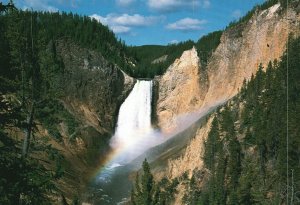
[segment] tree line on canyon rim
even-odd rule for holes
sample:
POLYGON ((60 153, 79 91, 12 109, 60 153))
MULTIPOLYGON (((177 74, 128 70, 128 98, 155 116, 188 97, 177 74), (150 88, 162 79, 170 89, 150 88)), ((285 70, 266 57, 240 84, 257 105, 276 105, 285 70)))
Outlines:
POLYGON ((54 86, 58 87, 59 84, 57 77, 59 73, 63 72, 63 63, 59 56, 56 55, 56 40, 70 40, 79 46, 99 52, 112 66, 116 65, 129 75, 135 78, 153 78, 154 76, 163 74, 166 70, 182 52, 196 46, 199 51, 203 65, 207 62, 208 58, 219 43, 222 31, 214 32, 202 37, 198 42, 189 41, 172 44, 165 46, 128 46, 120 39, 118 40, 113 32, 106 26, 87 16, 81 16, 77 14, 62 12, 49 12, 25 11, 9 8, 2 12, 1 17, 2 34, 3 42, 1 42, 3 67, 7 69, 5 74, 12 78, 15 70, 20 73, 16 65, 22 65, 27 73, 33 71, 37 78, 42 71, 42 65, 48 64, 51 69, 48 69, 48 73, 53 78, 48 80, 49 87, 54 86), (164 55, 168 56, 166 60, 158 63, 150 63, 155 59, 164 55), (31 64, 35 62, 37 68, 34 71, 31 64), (33 38, 34 44, 30 45, 33 38), (13 63, 10 59, 15 59, 13 63), (27 67, 32 67, 28 70, 27 67))
MULTIPOLYGON (((64 167, 61 153, 50 145, 46 139, 29 139, 28 143, 22 151, 23 140, 21 131, 25 130, 27 136, 34 136, 37 126, 41 125, 49 130, 49 135, 60 144, 61 136, 57 127, 61 121, 66 123, 70 133, 74 132, 78 124, 75 118, 65 109, 59 100, 63 94, 62 78, 64 71, 64 65, 62 59, 56 52, 56 41, 60 39, 69 39, 76 44, 86 48, 100 52, 107 61, 113 66, 117 65, 130 75, 134 77, 153 77, 158 74, 162 74, 172 62, 172 59, 179 57, 183 51, 195 45, 203 65, 207 63, 212 51, 218 46, 222 30, 203 37, 196 43, 189 41, 174 45, 164 46, 156 57, 157 48, 150 48, 143 51, 152 58, 146 58, 141 47, 127 47, 123 41, 117 39, 111 30, 88 17, 75 14, 22 11, 16 9, 12 6, 1 5, 0 24, 0 156, 0 194, 0 204, 52 204, 49 196, 60 192, 53 182, 58 180, 64 173, 64 167), (51 160, 56 162, 56 167, 50 167, 37 156, 42 153, 51 160), (149 64, 161 55, 168 55, 167 61, 160 64, 149 64), (131 62, 135 63, 136 67, 132 66, 131 62), (30 152, 27 151, 30 145, 30 152)), ((175 191, 176 181, 170 183, 164 180, 168 189, 175 191)))
POLYGON ((156 183, 153 178, 149 163, 145 160, 143 164, 143 173, 141 177, 137 175, 131 197, 132 205, 139 205, 170 204, 174 199, 178 184, 187 191, 181 200, 186 205, 226 204, 230 205, 239 204, 249 205, 254 204, 300 204, 300 132, 299 128, 300 98, 300 71, 299 67, 300 51, 300 37, 289 42, 288 50, 279 61, 270 62, 264 72, 262 65, 260 65, 256 74, 247 82, 245 81, 239 93, 225 105, 218 108, 216 112, 212 114, 213 120, 206 142, 203 156, 204 166, 203 170, 194 170, 191 179, 186 172, 180 177, 170 180, 166 177, 156 183), (289 137, 287 145, 287 131, 289 137))

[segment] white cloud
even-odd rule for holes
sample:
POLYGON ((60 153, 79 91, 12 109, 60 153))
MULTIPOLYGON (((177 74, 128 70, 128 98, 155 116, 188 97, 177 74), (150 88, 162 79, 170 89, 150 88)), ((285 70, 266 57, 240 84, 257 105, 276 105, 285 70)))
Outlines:
POLYGON ((127 7, 134 3, 136 0, 116 0, 116 4, 119 6, 123 7, 127 7))
POLYGON ((114 33, 119 33, 117 34, 125 33, 129 33, 131 29, 130 27, 124 26, 111 26, 110 28, 112 29, 114 33))
POLYGON ((178 44, 180 42, 177 40, 174 40, 170 41, 170 44, 178 44))
POLYGON ((239 19, 242 15, 242 14, 241 10, 236 10, 232 12, 231 16, 237 19, 239 19))
POLYGON ((192 31, 201 30, 203 25, 207 23, 207 21, 206 20, 202 20, 189 18, 183 18, 185 19, 181 19, 173 23, 168 24, 166 27, 167 29, 172 30, 188 31, 192 31))
POLYGON ((180 10, 189 9, 193 9, 197 7, 208 8, 210 5, 210 0, 147 0, 147 5, 148 3, 149 8, 160 12, 172 12, 180 10))
POLYGON ((143 16, 139 14, 130 15, 126 14, 124 14, 120 15, 111 13, 104 17, 96 14, 91 15, 90 17, 95 19, 102 23, 102 24, 106 25, 116 33, 129 33, 133 26, 134 27, 140 27, 149 26, 155 23, 163 18, 164 17, 148 16, 143 16))
POLYGON ((81 1, 82 0, 53 0, 51 1, 55 1, 61 5, 67 6, 66 5, 73 7, 71 8, 78 8, 79 4, 81 1))
POLYGON ((60 10, 55 6, 54 5, 71 7, 74 8, 78 8, 82 0, 14 0, 14 2, 18 8, 22 8, 24 10, 31 10, 31 7, 34 11, 35 10, 43 11, 56 12, 60 10))
POLYGON ((25 0, 21 3, 23 4, 23 8, 24 10, 29 9, 40 10, 45 11, 54 12, 58 11, 58 8, 57 8, 53 6, 52 7, 50 2, 53 2, 49 0, 25 0))
POLYGON ((209 8, 211 4, 209 0, 204 0, 202 6, 204 8, 209 8))
POLYGON ((158 20, 158 17, 150 16, 146 17, 138 14, 130 15, 126 14, 118 15, 110 14, 108 15, 107 15, 106 19, 108 22, 112 22, 114 24, 124 25, 131 26, 145 26, 150 25, 154 23, 158 20))

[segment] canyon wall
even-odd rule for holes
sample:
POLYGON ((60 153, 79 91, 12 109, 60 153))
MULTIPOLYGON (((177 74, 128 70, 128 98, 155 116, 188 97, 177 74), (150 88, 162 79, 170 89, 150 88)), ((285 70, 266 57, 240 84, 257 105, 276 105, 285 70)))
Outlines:
POLYGON ((174 62, 168 69, 164 75, 157 79, 159 85, 158 96, 158 103, 156 108, 158 125, 164 132, 170 132, 180 123, 177 119, 180 115, 201 110, 207 108, 212 107, 227 100, 236 95, 244 80, 245 79, 250 79, 252 74, 255 74, 261 62, 265 68, 269 61, 280 58, 286 48, 286 44, 289 33, 299 34, 299 23, 300 17, 298 8, 289 9, 288 12, 282 10, 278 3, 269 9, 255 13, 249 21, 227 29, 222 34, 220 44, 213 53, 206 68, 200 66, 199 59, 197 52, 194 48, 183 53, 181 57, 174 62))
POLYGON ((194 111, 198 109, 202 105, 203 101, 200 96, 201 91, 200 86, 200 75, 199 60, 196 49, 194 48, 184 52, 180 59, 176 59, 174 63, 169 67, 167 71, 162 77, 158 79, 159 83, 157 106, 157 114, 159 126, 165 130, 165 131, 177 125, 177 116, 181 114, 194 111))
MULTIPOLYGON (((65 173, 62 178, 58 183, 59 188, 67 199, 71 199, 77 196, 79 197, 90 179, 89 178, 94 171, 102 156, 108 153, 109 145, 109 141, 114 131, 118 116, 119 108, 130 92, 134 85, 135 80, 127 75, 119 68, 115 65, 109 63, 99 52, 84 48, 67 39, 62 39, 55 42, 56 53, 62 61, 64 65, 64 70, 61 79, 63 89, 59 99, 62 103, 67 111, 75 118, 78 123, 74 133, 69 133, 68 125, 63 120, 59 125, 59 131, 62 138, 61 143, 51 138, 49 143, 55 148, 59 150, 64 158, 65 173)), ((40 134, 45 137, 48 135, 47 129, 40 127, 40 134)))
MULTIPOLYGON (((237 94, 243 83, 244 79, 250 79, 256 72, 261 62, 265 69, 269 62, 280 58, 286 49, 287 38, 290 33, 299 37, 300 29, 299 23, 300 17, 300 8, 290 8, 287 13, 280 8, 279 3, 266 10, 255 13, 248 22, 236 26, 225 30, 222 35, 221 42, 212 55, 206 68, 202 68, 199 63, 199 59, 194 48, 183 53, 180 59, 176 60, 169 68, 165 74, 157 79, 159 86, 158 92, 157 117, 157 122, 163 132, 170 132, 181 123, 177 121, 178 116, 188 113, 197 112, 227 101, 237 94)), ((166 164, 157 169, 157 160, 152 163, 155 177, 159 180, 162 176, 166 176, 170 179, 174 179, 182 176, 187 172, 189 179, 196 171, 205 172, 202 159, 204 143, 210 130, 212 118, 211 116, 205 125, 199 127, 195 135, 187 143, 184 150, 180 156, 173 157, 169 157, 166 164)), ((182 204, 182 197, 187 190, 183 186, 179 185, 176 193, 174 204, 182 204)))
POLYGON ((94 51, 80 47, 69 41, 63 40, 56 43, 57 53, 61 56, 65 66, 64 79, 64 87, 65 85, 63 100, 69 109, 81 119, 84 123, 93 127, 100 132, 108 132, 112 133, 115 125, 119 107, 125 99, 133 87, 135 80, 124 73, 115 65, 108 63, 99 52, 94 51))

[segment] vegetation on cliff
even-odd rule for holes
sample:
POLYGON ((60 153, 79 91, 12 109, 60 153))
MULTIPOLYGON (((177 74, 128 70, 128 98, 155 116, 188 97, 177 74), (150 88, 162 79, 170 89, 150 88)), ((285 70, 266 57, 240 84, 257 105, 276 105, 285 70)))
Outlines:
MULTIPOLYGON (((40 50, 46 46, 50 46, 49 50, 55 50, 55 41, 62 39, 68 39, 81 46, 101 53, 104 58, 109 62, 117 65, 130 76, 137 78, 152 78, 157 75, 162 75, 175 59, 180 57, 183 51, 191 49, 194 45, 198 49, 202 64, 206 64, 209 57, 214 50, 218 45, 222 32, 220 31, 211 33, 199 39, 196 43, 191 40, 165 46, 147 46, 129 47, 125 45, 124 41, 118 40, 115 35, 108 27, 89 17, 71 13, 20 11, 22 10, 12 10, 1 16, 3 25, 10 29, 8 25, 12 24, 14 31, 19 32, 6 36, 13 41, 20 51, 25 52, 27 47, 27 51, 31 49, 30 41, 26 41, 26 37, 30 40, 31 31, 36 44, 34 49, 40 50), (165 55, 167 56, 165 60, 157 63, 153 63, 153 61, 165 55)), ((47 52, 40 55, 42 61, 47 61, 47 63, 56 64, 52 67, 58 72, 62 72, 62 65, 55 53, 47 52)), ((19 62, 26 61, 27 56, 21 56, 17 58, 19 62)))
POLYGON ((157 75, 162 75, 167 69, 174 61, 175 59, 180 57, 183 51, 191 49, 195 43, 192 41, 183 42, 176 44, 172 44, 165 46, 158 46, 152 45, 133 47, 128 47, 132 54, 137 60, 137 64, 133 71, 135 76, 141 78, 145 77, 152 78, 157 75), (162 56, 166 56, 166 59, 156 63, 154 61, 162 56))
POLYGON ((1 49, 0 56, 0 63, 1 67, 0 74, 0 117, 1 121, 0 126, 0 161, 1 171, 0 190, 1 194, 0 199, 0 204, 52 204, 49 195, 60 192, 53 182, 61 177, 63 173, 62 160, 63 158, 59 151, 47 143, 47 139, 36 138, 36 130, 39 125, 35 119, 35 113, 39 112, 47 103, 47 99, 54 98, 60 92, 54 87, 59 85, 55 80, 56 72, 62 71, 63 67, 60 61, 53 52, 43 53, 40 47, 45 46, 43 35, 35 30, 33 16, 26 12, 19 12, 11 5, 4 10, 8 13, 0 15, 0 45, 1 49), (46 72, 51 75, 45 75, 46 72))
POLYGON ((173 180, 171 181, 166 178, 164 178, 159 182, 155 182, 152 174, 150 170, 150 166, 146 159, 145 159, 142 166, 143 169, 142 176, 139 176, 139 174, 137 174, 134 186, 134 188, 131 193, 131 203, 134 205, 143 205, 166 204, 170 204, 174 198, 174 194, 176 193, 176 188, 178 185, 178 179, 173 180))
POLYGON ((216 31, 211 33, 210 33, 202 37, 197 41, 195 46, 197 50, 201 65, 202 65, 205 69, 208 62, 209 62, 209 58, 210 58, 212 54, 218 46, 220 44, 220 40, 223 33, 223 31, 216 31))
MULTIPOLYGON (((0 204, 51 204, 52 196, 58 197, 66 191, 56 185, 58 181, 68 171, 67 177, 72 178, 75 172, 72 163, 63 158, 62 154, 66 154, 50 145, 51 144, 59 145, 70 144, 68 153, 76 141, 72 138, 78 136, 77 132, 81 125, 77 117, 67 109, 62 99, 67 97, 67 89, 70 84, 66 83, 73 78, 71 74, 76 73, 78 77, 85 77, 75 66, 70 70, 56 47, 60 41, 68 42, 101 54, 107 59, 104 64, 108 71, 100 73, 108 81, 112 75, 116 80, 101 84, 104 90, 115 92, 106 96, 105 102, 117 105, 106 110, 116 110, 119 102, 109 102, 118 97, 119 101, 123 100, 118 96, 122 91, 114 81, 123 82, 121 76, 116 76, 115 73, 121 73, 114 64, 125 63, 124 43, 116 39, 114 35, 108 28, 89 18, 71 14, 61 13, 35 12, 17 10, 12 4, 6 5, 1 4, 0 25, 0 124, 1 172, 0 189, 1 193, 0 204), (66 133, 70 138, 63 141, 62 132, 66 133), (112 83, 111 88, 107 85, 112 83)), ((105 133, 101 133, 102 140, 95 140, 100 135, 96 130, 82 125, 84 137, 80 140, 84 142, 89 149, 81 156, 71 156, 75 159, 79 157, 86 164, 93 163, 100 151, 107 150, 110 129, 114 126, 106 128, 105 133)), ((76 91, 82 88, 83 79, 75 83, 76 91)), ((70 199, 77 190, 73 189, 68 197, 70 199)), ((95 77, 100 76, 99 71, 92 71, 95 77)), ((76 154, 81 155, 80 150, 77 150, 76 154)), ((72 181, 66 185, 71 186, 72 181)), ((72 93, 75 97, 77 93, 72 93)))
MULTIPOLYGON (((117 39, 114 33, 105 26, 90 17, 77 15, 72 13, 57 13, 14 10, 9 10, 6 14, 1 16, 4 30, 11 30, 11 34, 5 36, 12 41, 16 47, 15 55, 19 52, 28 52, 31 48, 31 36, 34 40, 36 53, 47 46, 49 51, 42 53, 35 59, 42 58, 38 61, 45 63, 49 63, 53 65, 50 71, 63 72, 63 66, 54 51, 56 41, 62 39, 70 40, 83 47, 100 52, 105 59, 112 64, 116 64, 124 71, 131 76, 137 78, 152 78, 157 75, 162 75, 175 59, 180 57, 183 51, 190 49, 194 46, 198 49, 199 55, 201 59, 201 63, 206 64, 211 54, 218 45, 222 32, 220 31, 211 33, 201 38, 197 42, 189 41, 172 44, 165 46, 147 46, 129 47, 122 41, 117 39), (157 63, 153 63, 154 60, 166 55, 166 59, 157 63), (17 34, 12 32, 17 30, 17 34)), ((24 67, 28 57, 23 54, 20 56, 10 56, 12 58, 16 58, 17 63, 23 63, 24 67)), ((10 61, 7 58, 6 63, 10 61)))
MULTIPOLYGON (((36 137, 39 126, 46 128, 50 136, 60 143, 62 138, 58 129, 59 124, 67 124, 68 132, 75 133, 78 123, 74 116, 66 109, 60 99, 64 92, 64 76, 66 70, 62 57, 57 54, 56 41, 67 39, 83 47, 97 51, 108 61, 111 68, 117 65, 130 75, 136 77, 152 77, 163 74, 170 64, 186 50, 196 45, 202 66, 206 65, 212 53, 219 43, 222 31, 212 33, 203 37, 196 43, 190 41, 168 46, 128 47, 111 32, 107 27, 88 17, 74 14, 23 11, 17 10, 12 6, 4 7, 1 3, 0 26, 0 136, 0 177, 0 204, 50 204, 50 195, 61 193, 54 182, 62 176, 64 172, 61 153, 47 143, 47 139, 36 137), (156 63, 151 63, 162 55, 167 55, 167 60, 156 63), (49 165, 54 162, 55 166, 49 165)), ((192 198, 185 197, 187 203, 199 202, 204 204, 218 202, 250 204, 256 202, 279 202, 286 199, 285 182, 285 150, 286 104, 286 77, 285 73, 286 55, 280 63, 272 62, 265 73, 261 68, 255 78, 245 84, 235 102, 219 112, 215 120, 206 145, 207 149, 204 158, 206 167, 211 176, 202 188, 197 187, 197 175, 189 182, 192 198)), ((289 176, 290 181, 289 194, 299 189, 299 137, 297 122, 299 110, 299 70, 297 66, 299 55, 299 39, 290 43, 289 58, 289 127, 290 138, 289 145, 289 176)), ((137 201, 142 200, 146 203, 154 202, 165 204, 171 201, 179 181, 165 179, 158 183, 154 182, 149 166, 145 160, 141 186, 137 177, 136 189, 133 194, 137 201)), ((289 200, 298 200, 299 195, 289 195, 289 200)), ((95 149, 99 148, 98 143, 95 149)))
POLYGON ((196 199, 201 204, 252 204, 256 203, 265 204, 281 204, 288 200, 292 204, 300 200, 295 190, 299 190, 300 175, 299 160, 300 133, 297 127, 300 101, 299 94, 299 78, 300 74, 299 69, 300 38, 290 41, 288 51, 282 57, 280 62, 275 61, 269 64, 264 72, 262 66, 260 66, 257 73, 249 82, 245 82, 239 94, 223 108, 221 108, 215 117, 205 145, 204 163, 209 174, 209 178, 196 199))
MULTIPOLYGON (((190 49, 194 46, 196 47, 202 68, 205 70, 207 64, 212 54, 220 43, 220 39, 224 31, 220 30, 221 31, 216 31, 203 36, 199 40, 195 42, 191 40, 175 44, 171 44, 164 46, 158 45, 154 45, 138 46, 128 47, 128 54, 135 59, 136 65, 131 68, 130 74, 135 77, 142 78, 152 78, 157 75, 162 75, 175 60, 176 58, 180 58, 181 54, 186 50, 190 49), (163 57, 160 61, 156 61, 162 57, 163 57)), ((240 27, 240 28, 252 18, 254 14, 269 8, 277 3, 281 3, 281 11, 284 11, 287 6, 286 4, 286 0, 268 0, 261 4, 254 7, 247 14, 236 21, 231 22, 224 30, 233 29, 237 29, 238 32, 242 30, 236 27, 240 27)), ((295 1, 297 0, 293 0, 289 2, 293 7, 295 1)))
POLYGON ((283 204, 287 201, 292 204, 300 202, 300 196, 297 191, 300 187, 300 133, 298 127, 300 108, 300 99, 299 95, 300 89, 299 79, 300 75, 299 65, 300 53, 300 38, 290 40, 287 52, 283 55, 280 61, 270 62, 266 69, 260 65, 256 75, 252 77, 250 81, 245 82, 238 95, 216 111, 205 145, 205 151, 203 156, 204 166, 203 173, 195 172, 190 180, 178 180, 185 184, 187 192, 183 198, 184 204, 283 204))
POLYGON ((188 41, 182 42, 175 44, 170 44, 165 46, 151 45, 133 47, 129 47, 128 49, 131 56, 134 56, 137 62, 136 67, 132 68, 133 76, 141 78, 152 78, 157 75, 162 75, 175 60, 181 56, 183 52, 190 49, 194 46, 197 50, 201 65, 205 67, 212 53, 217 47, 219 45, 221 36, 223 32, 221 31, 216 31, 203 36, 196 42, 190 40, 188 41), (166 57, 159 61, 157 59, 162 57, 166 57))
MULTIPOLYGON (((240 18, 236 21, 231 22, 227 27, 226 29, 235 27, 236 26, 244 24, 242 23, 247 23, 256 12, 265 10, 271 7, 276 4, 280 3, 282 10, 286 10, 285 9, 287 6, 287 0, 268 0, 263 3, 255 6, 242 17, 240 18)), ((293 5, 293 2, 297 2, 297 0, 289 0, 289 4, 292 5, 293 5)))

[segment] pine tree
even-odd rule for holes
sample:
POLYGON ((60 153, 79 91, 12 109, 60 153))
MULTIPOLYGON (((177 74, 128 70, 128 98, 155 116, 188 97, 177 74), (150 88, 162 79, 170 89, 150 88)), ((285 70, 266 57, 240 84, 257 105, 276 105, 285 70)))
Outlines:
POLYGON ((249 205, 254 204, 254 202, 253 198, 251 194, 251 187, 252 189, 251 181, 247 180, 248 181, 241 181, 241 187, 238 195, 239 195, 238 205, 239 204, 249 205))
POLYGON ((207 139, 205 143, 205 149, 203 158, 204 162, 208 169, 212 172, 214 172, 215 168, 216 158, 217 153, 220 147, 219 125, 217 118, 218 117, 215 117, 212 123, 210 132, 209 133, 207 139))
POLYGON ((146 159, 143 162, 142 168, 143 170, 143 174, 140 179, 138 174, 137 173, 135 185, 135 190, 133 190, 131 196, 132 196, 131 199, 132 204, 143 205, 152 205, 155 199, 155 184, 153 179, 153 175, 151 173, 149 164, 146 159))
POLYGON ((220 150, 218 158, 217 166, 216 171, 216 188, 215 199, 214 197, 215 204, 225 204, 227 196, 227 193, 225 183, 226 173, 228 157, 226 155, 224 151, 224 150, 223 146, 220 150))
POLYGON ((229 204, 238 204, 237 191, 239 178, 241 173, 241 149, 240 144, 236 137, 234 136, 231 137, 229 144, 229 153, 228 172, 229 182, 228 186, 230 190, 229 193, 229 204))
POLYGON ((143 163, 143 173, 142 177, 141 186, 142 191, 143 201, 145 205, 151 205, 152 203, 152 198, 153 190, 154 186, 153 175, 151 174, 150 167, 146 159, 145 159, 143 163))

